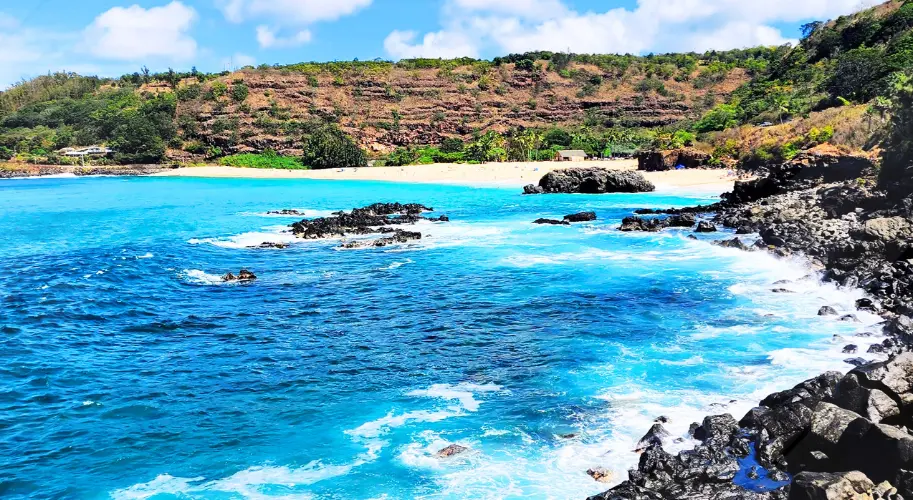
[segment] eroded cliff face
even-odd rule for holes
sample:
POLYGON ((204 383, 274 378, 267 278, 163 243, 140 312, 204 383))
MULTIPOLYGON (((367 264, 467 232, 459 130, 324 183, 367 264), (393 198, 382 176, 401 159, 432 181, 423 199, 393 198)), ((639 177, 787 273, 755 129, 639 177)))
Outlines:
MULTIPOLYGON (((609 74, 595 66, 574 64, 568 74, 542 70, 525 71, 506 63, 483 72, 468 66, 449 71, 438 69, 407 70, 397 67, 332 74, 328 72, 310 74, 288 70, 244 70, 216 80, 229 87, 243 82, 250 94, 240 103, 228 93, 214 99, 209 91, 214 82, 201 83, 199 96, 178 103, 178 124, 182 139, 219 147, 228 153, 271 149, 287 154, 298 154, 304 125, 315 118, 333 121, 370 152, 386 153, 400 146, 439 144, 446 137, 470 138, 473 133, 494 130, 502 133, 512 128, 590 125, 655 127, 697 116, 714 103, 723 101, 736 87, 750 79, 744 70, 735 68, 717 82, 696 84, 691 79, 658 77, 629 71, 621 76, 609 74), (662 83, 662 89, 646 88, 645 80, 662 83)), ((147 86, 146 91, 166 90, 147 86)), ((174 149, 171 156, 183 154, 174 149)))

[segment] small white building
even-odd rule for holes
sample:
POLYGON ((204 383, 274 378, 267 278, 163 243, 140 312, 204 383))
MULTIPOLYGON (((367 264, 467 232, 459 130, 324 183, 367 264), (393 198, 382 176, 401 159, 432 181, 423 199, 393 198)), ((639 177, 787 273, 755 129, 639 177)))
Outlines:
POLYGON ((113 153, 113 150, 104 146, 99 146, 98 145, 80 148, 63 148, 57 152, 64 156, 71 157, 101 156, 104 156, 113 153))
POLYGON ((585 161, 587 157, 586 152, 582 150, 562 150, 557 152, 555 160, 558 161, 565 161, 578 162, 585 161))

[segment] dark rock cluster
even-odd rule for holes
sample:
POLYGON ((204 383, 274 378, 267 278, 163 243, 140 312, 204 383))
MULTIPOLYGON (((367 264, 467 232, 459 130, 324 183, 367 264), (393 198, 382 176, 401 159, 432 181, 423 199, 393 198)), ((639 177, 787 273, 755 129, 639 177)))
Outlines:
POLYGON ((349 212, 336 212, 332 216, 310 219, 304 219, 291 225, 291 231, 298 238, 309 239, 342 238, 352 236, 383 234, 390 235, 381 238, 349 241, 342 244, 344 248, 384 247, 393 244, 402 244, 422 239, 422 233, 404 230, 396 226, 411 225, 423 220, 438 222, 448 222, 449 218, 445 215, 434 218, 424 217, 423 213, 434 210, 421 204, 377 203, 361 208, 356 208, 349 212))
POLYGON ((645 171, 660 171, 673 170, 680 166, 691 169, 708 167, 711 159, 711 155, 691 148, 682 148, 678 149, 661 151, 646 151, 637 155, 638 165, 638 170, 645 171))
POLYGON ((627 499, 808 499, 913 498, 913 438, 906 429, 913 427, 913 353, 905 353, 885 362, 870 364, 855 369, 846 375, 830 372, 802 383, 791 389, 770 395, 738 421, 728 414, 707 417, 700 425, 693 423, 691 434, 699 443, 694 449, 672 455, 663 450, 663 426, 657 423, 640 443, 646 445, 636 469, 629 471, 629 480, 590 500, 627 499), (842 496, 851 490, 863 496, 842 496))
POLYGON ((222 277, 222 282, 248 282, 256 280, 257 276, 253 273, 246 269, 242 269, 237 276, 230 272, 226 274, 222 277))
POLYGON ((644 178, 642 174, 632 171, 613 170, 597 167, 589 168, 571 168, 549 172, 540 181, 538 185, 529 185, 524 188, 524 194, 571 193, 592 194, 615 193, 638 193, 655 191, 655 186, 644 178))

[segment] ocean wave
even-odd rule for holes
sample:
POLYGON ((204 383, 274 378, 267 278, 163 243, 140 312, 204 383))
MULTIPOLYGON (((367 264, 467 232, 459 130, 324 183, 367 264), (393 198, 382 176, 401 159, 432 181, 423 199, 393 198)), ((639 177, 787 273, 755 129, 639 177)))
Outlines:
POLYGON ((425 398, 431 398, 458 402, 444 409, 407 411, 397 414, 392 411, 380 418, 363 424, 356 428, 344 432, 355 438, 375 438, 387 433, 391 430, 411 423, 432 422, 438 422, 453 417, 463 416, 470 412, 477 412, 482 402, 476 399, 476 395, 503 391, 502 387, 495 384, 482 384, 462 383, 457 385, 443 384, 436 384, 426 389, 419 389, 408 392, 406 396, 425 398))
POLYGON ((219 238, 196 238, 188 240, 188 244, 196 245, 208 244, 223 248, 236 249, 256 248, 265 243, 280 243, 289 244, 301 241, 292 234, 278 231, 254 231, 227 237, 219 238))
POLYGON ((225 493, 253 499, 282 498, 312 498, 311 494, 299 488, 350 473, 352 469, 366 463, 360 460, 350 464, 336 465, 326 465, 319 461, 313 461, 302 467, 272 466, 256 466, 238 472, 227 477, 208 481, 204 477, 184 478, 163 474, 148 482, 138 484, 112 492, 111 497, 117 500, 143 500, 162 495, 169 495, 193 498, 209 498, 211 493, 225 493), (278 496, 268 491, 278 487, 289 492, 294 496, 278 496))
POLYGON ((184 270, 180 272, 180 277, 189 283, 201 285, 218 285, 224 283, 221 276, 207 273, 201 270, 192 269, 190 270, 184 270))
POLYGON ((388 271, 396 269, 405 265, 415 263, 410 259, 406 259, 403 261, 395 261, 386 266, 378 268, 378 270, 384 271, 388 271))

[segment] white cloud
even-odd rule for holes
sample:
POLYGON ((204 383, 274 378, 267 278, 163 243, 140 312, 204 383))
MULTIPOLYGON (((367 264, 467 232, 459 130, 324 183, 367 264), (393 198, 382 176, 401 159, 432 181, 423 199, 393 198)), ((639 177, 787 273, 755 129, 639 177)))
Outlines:
POLYGON ((681 51, 737 48, 760 45, 778 45, 792 41, 770 24, 816 19, 825 19, 852 12, 860 7, 860 0, 767 0, 763 2, 740 0, 639 0, 634 9, 617 8, 600 12, 577 13, 562 0, 447 0, 442 10, 443 28, 424 36, 410 31, 393 31, 385 43, 386 52, 395 57, 413 57, 415 53, 428 57, 451 57, 456 46, 463 52, 513 53, 534 50, 567 50, 580 53, 639 53, 661 51, 677 52, 681 51))
POLYGON ((278 31, 267 26, 262 25, 257 27, 257 40, 261 48, 279 48, 296 47, 307 43, 311 41, 312 35, 309 30, 302 30, 287 37, 282 37, 278 35, 278 31))
POLYGON ((115 7, 99 15, 84 32, 84 45, 88 52, 97 57, 104 59, 131 61, 136 61, 148 58, 161 58, 171 60, 189 60, 197 54, 197 42, 187 33, 197 18, 196 10, 178 1, 173 1, 165 6, 145 9, 137 5, 126 7, 115 7))
POLYGON ((322 21, 332 21, 351 14, 370 5, 373 0, 220 0, 219 5, 226 18, 232 22, 240 22, 253 18, 260 18, 267 17, 278 23, 289 25, 306 25, 322 21))
POLYGON ((384 46, 387 52, 397 58, 416 58, 429 57, 438 58, 478 57, 477 49, 470 40, 466 39, 460 32, 446 32, 428 33, 422 39, 420 43, 414 43, 418 33, 410 31, 394 31, 385 39, 384 46))

